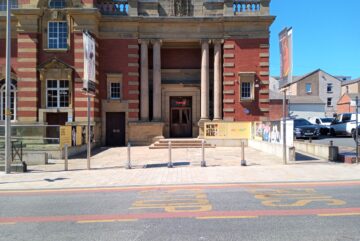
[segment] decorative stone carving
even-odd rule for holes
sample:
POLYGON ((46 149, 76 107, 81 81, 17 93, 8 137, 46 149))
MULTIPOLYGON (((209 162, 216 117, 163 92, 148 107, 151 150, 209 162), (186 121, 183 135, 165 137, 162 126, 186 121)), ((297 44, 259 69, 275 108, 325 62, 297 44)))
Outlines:
POLYGON ((189 11, 189 5, 188 0, 174 0, 174 15, 177 16, 188 16, 189 11))

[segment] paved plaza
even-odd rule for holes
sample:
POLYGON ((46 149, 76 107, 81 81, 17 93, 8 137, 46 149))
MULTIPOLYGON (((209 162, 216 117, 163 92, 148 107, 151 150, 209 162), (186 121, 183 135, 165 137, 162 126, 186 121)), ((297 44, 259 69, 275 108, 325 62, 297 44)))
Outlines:
POLYGON ((209 148, 205 150, 205 154, 207 167, 201 167, 201 149, 172 149, 173 168, 167 168, 168 154, 168 149, 151 150, 146 147, 133 147, 131 153, 132 169, 126 169, 127 159, 127 147, 101 149, 94 151, 91 161, 91 170, 86 170, 86 160, 84 156, 77 157, 69 160, 69 171, 64 171, 64 160, 51 160, 49 165, 29 166, 29 173, 0 174, 0 189, 21 189, 54 188, 95 187, 104 187, 123 186, 188 184, 257 182, 312 181, 360 180, 360 166, 338 163, 331 163, 324 160, 294 162, 284 166, 281 159, 250 148, 245 148, 247 165, 246 167, 240 165, 241 157, 241 148, 225 147, 209 148))

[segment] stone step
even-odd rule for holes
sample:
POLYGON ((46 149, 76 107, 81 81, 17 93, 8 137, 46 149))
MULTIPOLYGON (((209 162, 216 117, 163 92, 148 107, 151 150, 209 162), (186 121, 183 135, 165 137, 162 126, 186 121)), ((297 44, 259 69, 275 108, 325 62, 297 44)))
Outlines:
MULTIPOLYGON (((193 139, 188 138, 190 139, 161 139, 149 146, 149 149, 166 149, 168 148, 168 144, 171 140, 171 147, 174 148, 201 148, 202 146, 202 139, 193 139)), ((204 147, 207 148, 214 148, 217 147, 209 143, 204 143, 204 147)))

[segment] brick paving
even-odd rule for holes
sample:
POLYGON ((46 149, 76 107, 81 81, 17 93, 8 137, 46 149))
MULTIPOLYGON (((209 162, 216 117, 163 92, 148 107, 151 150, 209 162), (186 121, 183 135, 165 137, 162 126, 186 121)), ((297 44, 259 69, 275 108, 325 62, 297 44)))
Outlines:
POLYGON ((17 173, 8 175, 0 172, 0 189, 26 189, 51 188, 98 187, 144 185, 196 184, 221 183, 304 181, 360 180, 360 165, 352 165, 337 163, 330 163, 325 161, 292 163, 283 166, 281 159, 250 148, 246 148, 247 167, 240 166, 241 149, 237 147, 221 147, 206 149, 207 168, 200 167, 201 157, 201 149, 174 149, 172 153, 174 168, 167 168, 168 150, 151 150, 146 147, 133 147, 131 153, 133 169, 129 170, 124 168, 127 162, 127 152, 126 147, 117 148, 101 149, 94 154, 91 161, 92 170, 86 170, 86 160, 82 157, 74 158, 69 160, 69 171, 65 172, 63 160, 52 160, 50 165, 29 166, 30 173, 17 173))

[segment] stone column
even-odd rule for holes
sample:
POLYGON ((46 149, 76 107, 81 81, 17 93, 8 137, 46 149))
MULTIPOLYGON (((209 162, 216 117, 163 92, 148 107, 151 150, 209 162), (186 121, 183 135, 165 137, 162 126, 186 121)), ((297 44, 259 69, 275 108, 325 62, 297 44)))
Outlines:
POLYGON ((148 72, 148 43, 150 43, 146 40, 142 40, 140 41, 141 45, 141 91, 140 110, 141 108, 140 116, 142 121, 148 121, 149 119, 149 93, 148 72))
POLYGON ((161 121, 161 41, 159 40, 154 40, 153 43, 153 121, 161 121))
POLYGON ((222 118, 222 110, 221 112, 222 102, 222 63, 221 59, 222 57, 221 47, 222 41, 220 40, 215 40, 214 43, 214 120, 221 120, 222 118))
POLYGON ((201 43, 201 55, 202 53, 201 60, 201 117, 200 121, 207 120, 209 119, 209 41, 207 40, 202 40, 201 43))

